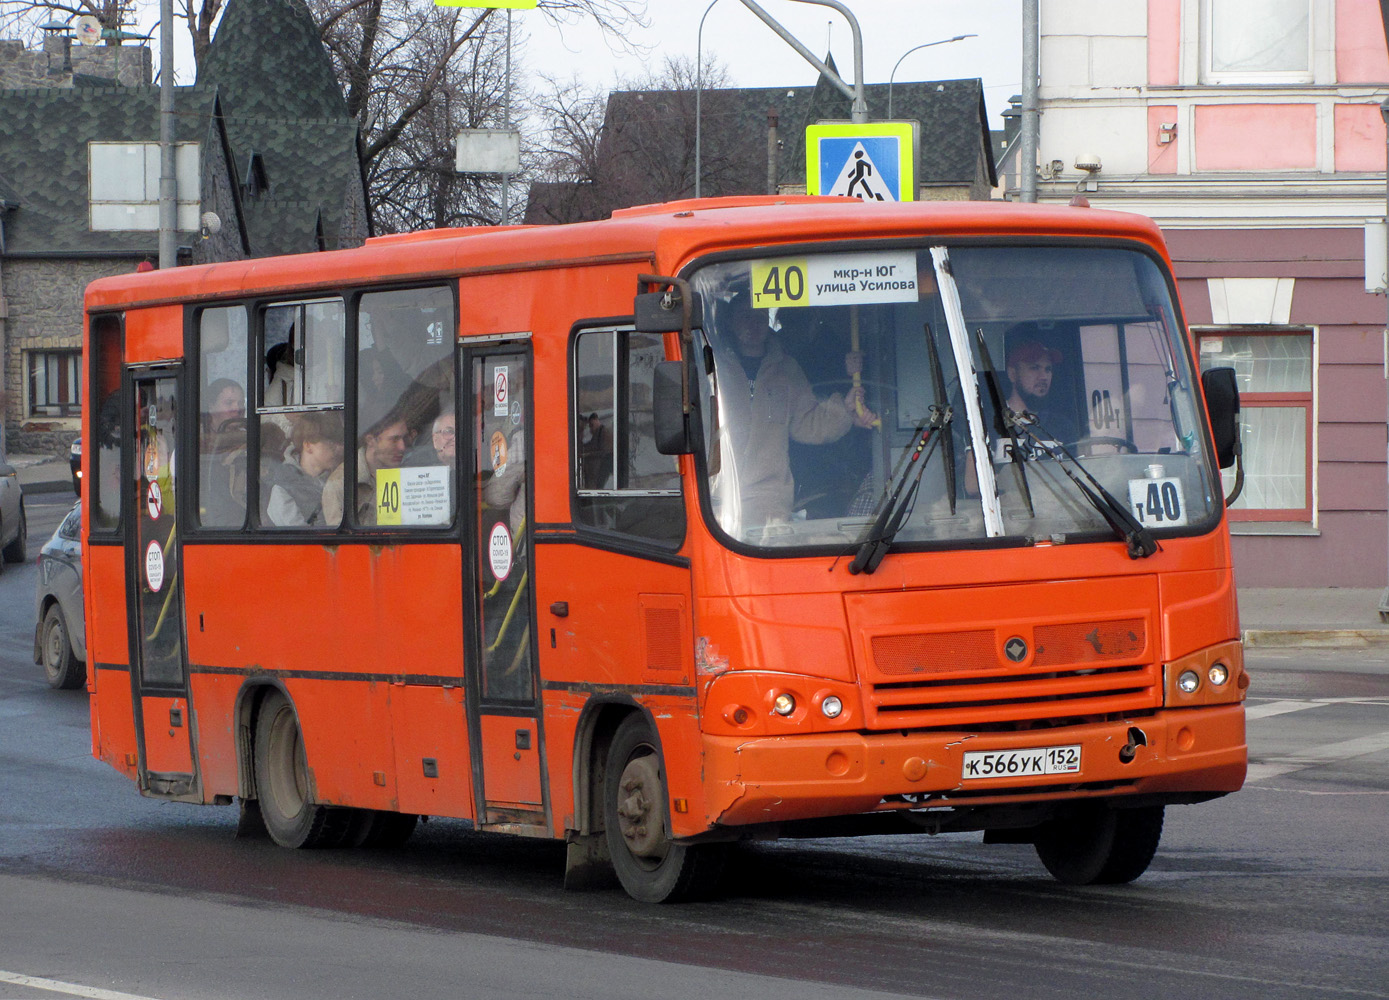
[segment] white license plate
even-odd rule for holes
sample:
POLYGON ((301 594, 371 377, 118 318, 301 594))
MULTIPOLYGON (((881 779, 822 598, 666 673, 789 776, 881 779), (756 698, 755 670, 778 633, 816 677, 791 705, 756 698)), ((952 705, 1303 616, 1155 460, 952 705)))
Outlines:
POLYGON ((998 751, 967 752, 963 755, 962 778, 966 780, 1005 777, 1023 777, 1081 773, 1081 745, 998 751))

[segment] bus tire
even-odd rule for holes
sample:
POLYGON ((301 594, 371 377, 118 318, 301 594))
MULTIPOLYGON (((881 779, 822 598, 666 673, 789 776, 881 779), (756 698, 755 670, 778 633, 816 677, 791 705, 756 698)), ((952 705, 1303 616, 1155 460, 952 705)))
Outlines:
POLYGON ((610 744, 605 771, 604 808, 605 833, 614 870, 625 892, 641 902, 676 902, 708 894, 715 886, 722 868, 725 844, 689 845, 672 843, 667 827, 666 808, 668 797, 661 754, 651 724, 639 713, 627 717, 618 727, 610 744))
POLYGON ((387 849, 401 847, 412 835, 419 821, 419 815, 369 809, 355 811, 351 829, 346 842, 351 846, 372 849, 387 849))
POLYGON ((59 605, 55 603, 48 608, 42 621, 40 641, 40 655, 47 682, 51 688, 71 690, 83 686, 86 679, 86 664, 77 658, 73 649, 65 618, 59 605))
POLYGON ((1057 880, 1070 885, 1121 884, 1133 881, 1146 871, 1158 848, 1164 822, 1164 806, 1157 806, 1129 809, 1114 809, 1102 804, 1086 806, 1068 816, 1045 824, 1038 833, 1034 844, 1041 862, 1057 880))
POLYGON ((258 799, 266 829, 275 843, 288 848, 314 848, 339 846, 348 834, 351 824, 352 810, 316 805, 311 801, 304 744, 294 708, 282 693, 274 691, 265 698, 257 718, 255 737, 254 762, 258 799))

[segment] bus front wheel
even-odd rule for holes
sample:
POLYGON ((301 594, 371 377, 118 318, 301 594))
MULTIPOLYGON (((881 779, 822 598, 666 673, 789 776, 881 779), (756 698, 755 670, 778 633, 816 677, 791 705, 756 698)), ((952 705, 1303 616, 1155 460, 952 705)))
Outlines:
POLYGON ((715 886, 721 868, 724 844, 688 845, 675 843, 670 839, 666 816, 667 791, 661 755, 650 723, 641 715, 631 715, 619 725, 609 749, 605 774, 604 822, 611 861, 622 887, 635 899, 645 902, 674 902, 706 894, 715 886))
POLYGON ((1164 818, 1164 806, 1127 809, 1114 809, 1101 803, 1086 806, 1068 815, 1049 822, 1040 829, 1035 840, 1036 851, 1046 868, 1058 880, 1069 885, 1118 884, 1130 882, 1142 875, 1154 858, 1161 836, 1164 818))
POLYGON ((334 847, 341 844, 351 824, 350 810, 315 805, 311 800, 305 749, 296 713, 286 696, 276 690, 266 697, 258 715, 255 733, 254 763, 258 798, 266 829, 277 844, 292 848, 334 847))

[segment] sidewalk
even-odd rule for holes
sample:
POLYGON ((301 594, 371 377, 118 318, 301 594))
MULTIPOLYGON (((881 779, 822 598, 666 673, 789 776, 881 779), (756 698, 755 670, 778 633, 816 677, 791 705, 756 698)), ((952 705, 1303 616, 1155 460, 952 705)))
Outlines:
MULTIPOLYGON (((1240 618, 1245 645, 1263 647, 1321 647, 1364 648, 1383 644, 1389 650, 1389 624, 1380 620, 1378 606, 1383 590, 1376 588, 1245 588, 1238 590, 1240 618)), ((16 468, 26 494, 71 492, 71 477, 66 454, 61 457, 13 454, 8 459, 16 468)))

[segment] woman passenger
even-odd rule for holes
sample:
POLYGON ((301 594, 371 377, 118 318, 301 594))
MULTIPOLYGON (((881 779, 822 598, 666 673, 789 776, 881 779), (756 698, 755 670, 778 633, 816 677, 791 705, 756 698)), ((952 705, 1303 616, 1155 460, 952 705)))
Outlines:
POLYGON ((267 514, 270 523, 276 526, 311 526, 323 524, 322 493, 329 474, 342 463, 344 452, 341 414, 333 412, 310 412, 296 415, 285 462, 275 470, 273 482, 270 486, 267 514))

